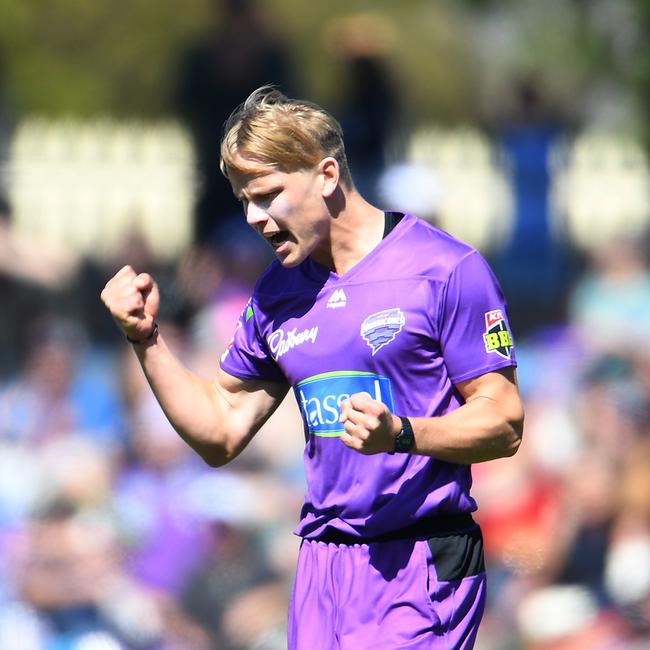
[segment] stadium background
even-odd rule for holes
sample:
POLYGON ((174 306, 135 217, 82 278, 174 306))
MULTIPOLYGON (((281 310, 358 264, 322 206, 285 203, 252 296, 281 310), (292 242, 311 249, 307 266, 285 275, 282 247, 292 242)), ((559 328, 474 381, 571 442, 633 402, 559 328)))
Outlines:
POLYGON ((150 395, 132 354, 98 300, 105 280, 126 261, 155 275, 163 292, 162 326, 182 359, 209 377, 268 253, 247 229, 217 170, 217 146, 222 118, 255 87, 271 80, 289 93, 314 99, 332 110, 343 123, 353 172, 363 193, 383 207, 409 209, 478 246, 495 268, 509 300, 527 412, 525 442, 515 458, 475 466, 474 477, 491 581, 488 609, 477 646, 481 650, 639 650, 650 647, 650 171, 648 156, 650 104, 650 6, 643 0, 333 1, 329 2, 200 0, 115 3, 108 0, 5 0, 0 6, 0 650, 277 650, 286 647, 284 621, 297 544, 292 534, 302 497, 301 429, 295 404, 289 399, 239 459, 227 468, 211 471, 178 442, 150 395))

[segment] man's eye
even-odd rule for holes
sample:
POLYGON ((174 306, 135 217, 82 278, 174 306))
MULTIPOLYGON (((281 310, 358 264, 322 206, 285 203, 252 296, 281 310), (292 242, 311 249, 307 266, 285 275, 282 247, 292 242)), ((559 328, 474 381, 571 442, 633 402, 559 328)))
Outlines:
POLYGON ((264 202, 267 203, 273 200, 280 192, 279 190, 275 190, 275 191, 268 192, 259 196, 258 198, 260 202, 264 202))

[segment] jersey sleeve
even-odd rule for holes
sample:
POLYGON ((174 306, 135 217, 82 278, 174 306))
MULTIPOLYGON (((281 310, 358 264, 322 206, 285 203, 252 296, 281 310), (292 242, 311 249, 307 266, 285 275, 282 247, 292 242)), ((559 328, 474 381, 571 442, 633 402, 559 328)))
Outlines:
POLYGON ((254 300, 250 299, 244 308, 236 326, 234 334, 220 360, 220 365, 223 370, 232 375, 244 379, 286 382, 286 378, 272 357, 259 331, 255 314, 254 300))
POLYGON ((508 320, 505 300, 499 284, 487 263, 478 252, 474 251, 467 255, 458 263, 449 276, 441 304, 438 328, 443 357, 451 380, 456 383, 508 366, 516 366, 516 361, 512 336, 508 320))

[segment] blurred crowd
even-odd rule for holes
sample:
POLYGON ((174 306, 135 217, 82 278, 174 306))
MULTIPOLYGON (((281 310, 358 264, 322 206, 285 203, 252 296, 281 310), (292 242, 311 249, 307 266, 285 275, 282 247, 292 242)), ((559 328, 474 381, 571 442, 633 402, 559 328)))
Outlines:
MULTIPOLYGON (((164 312, 161 328, 186 363, 206 377, 212 375, 255 278, 269 259, 240 221, 221 237, 222 247, 196 244, 174 264, 160 264, 137 238, 125 245, 122 257, 99 264, 60 262, 53 251, 47 277, 39 269, 47 254, 28 247, 32 257, 2 271, 3 374, 0 383, 0 647, 7 650, 201 650, 279 649, 285 647, 285 617, 298 541, 292 534, 303 496, 302 425, 292 395, 233 465, 215 470, 206 466, 171 430, 149 390, 134 354, 102 309, 97 296, 105 279, 128 259, 152 272, 161 284, 164 312)), ((516 339, 521 386, 527 410, 525 441, 516 457, 478 465, 474 469, 474 490, 485 535, 491 589, 479 649, 578 650, 650 648, 650 268, 640 241, 616 241, 599 251, 570 286, 565 318, 551 325, 526 327, 516 339)), ((11 227, 5 222, 1 246, 12 249, 11 227)))
MULTIPOLYGON (((46 282, 39 274, 40 254, 19 272, 2 271, 4 337, 22 341, 19 348, 3 346, 3 373, 0 385, 0 647, 7 650, 123 649, 281 649, 286 643, 284 623, 298 540, 290 533, 297 520, 304 484, 301 463, 303 432, 296 406, 291 396, 233 465, 210 470, 172 431, 154 400, 133 354, 98 304, 99 286, 125 259, 112 260, 102 267, 53 268, 46 282)), ((571 286, 564 319, 550 326, 526 329, 517 340, 521 387, 527 409, 525 441, 516 457, 474 467, 474 490, 485 535, 491 589, 478 648, 547 650, 638 649, 650 647, 650 267, 638 241, 617 241, 600 251, 571 286)), ((206 376, 213 374, 255 276, 269 259, 241 229, 236 235, 238 246, 193 246, 175 265, 160 265, 137 240, 125 247, 124 256, 153 271, 160 282, 166 311, 160 326, 187 364, 206 376)))
MULTIPOLYGON (((160 260, 135 231, 111 258, 94 259, 28 239, 13 227, 10 202, 0 197, 0 650, 280 650, 286 647, 285 619, 298 543, 292 531, 297 522, 304 489, 302 424, 292 394, 231 466, 209 469, 174 433, 155 402, 132 351, 100 304, 99 294, 107 279, 126 262, 153 274, 162 289, 161 329, 182 360, 205 377, 211 377, 256 278, 270 261, 270 253, 245 224, 216 165, 220 122, 254 87, 271 79, 291 93, 295 86, 287 52, 247 2, 230 1, 220 29, 189 49, 182 63, 174 108, 194 135, 198 175, 194 243, 177 260, 160 260)), ((522 86, 520 112, 498 128, 515 171, 515 231, 509 246, 489 256, 509 299, 527 418, 523 445, 515 457, 474 466, 474 491, 485 538, 491 589, 477 650, 640 650, 650 647, 650 247, 645 236, 614 238, 581 255, 549 235, 548 177, 549 143, 557 136, 558 124, 540 114, 534 84, 522 86)), ((349 40, 336 46, 347 62, 346 99, 332 109, 344 125, 353 172, 363 193, 383 207, 388 199, 385 154, 395 142, 395 127, 403 122, 399 95, 381 50, 352 30, 349 40)))
MULTIPOLYGON (((3 320, 18 336, 20 308, 25 308, 24 329, 14 360, 3 354, 5 373, 0 384, 0 647, 4 649, 115 648, 152 649, 283 648, 286 607, 297 540, 290 534, 300 508, 303 482, 301 464, 302 428, 295 404, 287 402, 240 459, 220 471, 211 470, 172 430, 154 399, 132 351, 102 311, 96 290, 123 260, 110 260, 104 268, 79 267, 54 287, 32 278, 2 273, 3 320)), ((269 259, 252 248, 255 258, 231 260, 214 248, 193 248, 176 264, 163 269, 140 243, 134 241, 123 253, 158 277, 166 306, 160 326, 185 362, 206 376, 213 374, 251 287, 251 274, 269 259)))

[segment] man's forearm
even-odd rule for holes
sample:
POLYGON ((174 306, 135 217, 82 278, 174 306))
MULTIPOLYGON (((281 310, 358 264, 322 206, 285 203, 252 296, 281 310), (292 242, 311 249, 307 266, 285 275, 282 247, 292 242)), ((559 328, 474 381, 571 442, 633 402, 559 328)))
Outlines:
POLYGON ((168 420, 181 437, 210 465, 222 465, 234 455, 234 443, 229 445, 227 423, 227 403, 212 383, 188 370, 169 349, 161 334, 157 334, 154 340, 133 346, 151 388, 168 420))
POLYGON ((477 396, 459 408, 441 417, 429 418, 410 418, 415 434, 415 445, 411 453, 430 456, 449 462, 463 464, 471 464, 514 455, 520 445, 523 423, 523 412, 520 405, 514 404, 507 408, 488 397, 477 396))

